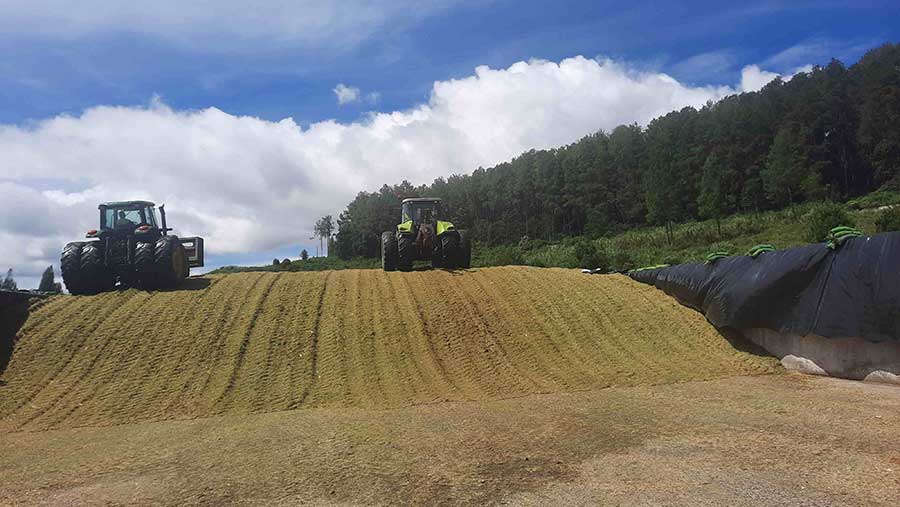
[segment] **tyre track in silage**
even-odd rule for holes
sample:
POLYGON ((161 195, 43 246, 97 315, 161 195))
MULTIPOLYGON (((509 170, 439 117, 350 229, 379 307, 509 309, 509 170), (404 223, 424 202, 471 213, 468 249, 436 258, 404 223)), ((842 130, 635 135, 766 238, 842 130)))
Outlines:
MULTIPOLYGON (((71 367, 78 371, 73 378, 64 377, 62 381, 63 387, 55 396, 51 396, 50 400, 38 401, 36 396, 27 402, 30 406, 34 407, 34 412, 30 415, 23 418, 17 425, 17 429, 22 429, 45 414, 57 408, 66 397, 70 395, 72 389, 77 387, 86 376, 90 374, 94 367, 101 358, 103 352, 110 342, 111 338, 108 334, 101 338, 101 342, 92 348, 97 349, 86 361, 73 361, 81 353, 88 353, 86 349, 94 336, 94 332, 104 324, 108 322, 115 322, 115 315, 128 311, 128 305, 136 295, 133 291, 129 291, 124 303, 118 306, 106 305, 113 308, 102 317, 94 318, 94 324, 89 333, 84 333, 85 337, 78 349, 78 351, 66 360, 65 365, 53 378, 39 394, 46 392, 50 386, 57 387, 56 378, 71 367), (42 403, 41 407, 35 407, 33 403, 42 403)), ((116 294, 103 294, 100 299, 112 299, 116 294)))
POLYGON ((311 353, 310 376, 309 380, 300 393, 296 402, 292 401, 289 408, 299 408, 304 404, 312 391, 315 387, 318 379, 318 358, 319 354, 318 347, 321 320, 326 290, 333 271, 328 271, 321 284, 321 289, 318 295, 316 307, 314 314, 313 332, 311 336, 311 353))
POLYGON ((126 291, 93 296, 61 297, 39 308, 21 329, 22 335, 5 374, 0 405, 0 428, 25 431, 315 407, 389 408, 450 400, 486 400, 542 393, 699 380, 778 371, 777 362, 736 350, 704 320, 657 291, 649 290, 624 277, 589 277, 570 270, 505 267, 461 271, 278 273, 248 273, 212 276, 209 285, 193 284, 192 289, 149 293, 126 291))
POLYGON ((214 404, 220 406, 218 409, 220 413, 226 411, 231 400, 226 401, 226 398, 233 394, 236 380, 245 359, 246 352, 250 338, 255 327, 259 316, 270 293, 272 287, 279 278, 285 274, 280 273, 279 274, 266 276, 270 279, 264 284, 262 292, 256 301, 249 321, 241 337, 237 352, 233 362, 229 376, 224 388, 214 404))
MULTIPOLYGON (((436 343, 439 337, 431 330, 421 303, 414 292, 408 277, 402 273, 390 274, 391 286, 398 295, 398 284, 403 290, 403 297, 394 299, 399 303, 405 301, 413 315, 414 319, 404 320, 404 330, 408 326, 415 328, 423 343, 422 347, 426 357, 422 359, 428 369, 433 372, 435 377, 448 388, 440 389, 442 393, 463 395, 460 388, 452 379, 447 369, 446 360, 437 352, 436 343)), ((407 333, 407 343, 413 344, 407 333)))

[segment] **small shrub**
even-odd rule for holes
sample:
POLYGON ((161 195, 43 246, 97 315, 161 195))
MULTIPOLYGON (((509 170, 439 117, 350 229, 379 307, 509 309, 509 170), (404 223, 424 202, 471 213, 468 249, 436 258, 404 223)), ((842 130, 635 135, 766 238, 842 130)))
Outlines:
POLYGON ((636 263, 630 254, 626 250, 613 249, 607 250, 608 262, 608 271, 616 271, 623 272, 636 268, 636 263))
POLYGON ((880 233, 887 232, 900 231, 900 206, 894 206, 894 207, 881 211, 875 221, 876 230, 880 233))
POLYGON ((598 268, 604 271, 608 270, 608 260, 605 250, 598 248, 596 242, 584 238, 580 238, 573 243, 574 255, 581 268, 597 269, 598 268))
POLYGON ((530 251, 533 247, 533 243, 531 239, 527 235, 523 235, 518 244, 518 248, 523 252, 530 251))
POLYGON ((492 266, 515 265, 520 265, 524 264, 521 252, 517 246, 503 245, 495 247, 483 248, 479 249, 480 255, 476 262, 477 266, 492 266))
POLYGON ((839 226, 846 226, 853 227, 857 224, 842 205, 832 202, 824 202, 813 206, 806 218, 806 240, 812 242, 819 242, 824 241, 832 229, 839 226))
POLYGON ((280 264, 280 263, 279 259, 275 258, 272 262, 272 266, 279 266, 280 264))
POLYGON ((549 245, 539 248, 534 248, 528 252, 523 252, 523 259, 527 265, 538 267, 553 267, 574 268, 579 267, 579 263, 573 254, 574 250, 571 246, 555 245, 549 245))
POLYGON ((661 261, 661 265, 667 265, 672 266, 676 265, 683 264, 685 261, 683 257, 675 253, 671 253, 663 257, 661 261))

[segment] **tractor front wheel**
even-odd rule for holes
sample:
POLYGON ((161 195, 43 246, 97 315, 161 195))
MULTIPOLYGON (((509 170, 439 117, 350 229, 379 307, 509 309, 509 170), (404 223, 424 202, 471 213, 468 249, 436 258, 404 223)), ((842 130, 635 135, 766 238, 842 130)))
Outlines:
POLYGON ((381 254, 382 266, 384 271, 394 271, 397 269, 398 257, 398 245, 396 235, 393 231, 387 231, 382 233, 381 242, 381 254))
POLYGON ((398 245, 398 268, 402 271, 411 271, 415 254, 415 244, 413 236, 410 234, 404 234, 399 236, 398 245))

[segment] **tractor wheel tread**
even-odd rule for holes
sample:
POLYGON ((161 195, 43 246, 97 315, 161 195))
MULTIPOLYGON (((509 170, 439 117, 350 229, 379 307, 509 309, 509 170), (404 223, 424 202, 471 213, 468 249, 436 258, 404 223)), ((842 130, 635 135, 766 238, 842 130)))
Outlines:
POLYGON ((471 242, 467 230, 458 230, 459 240, 457 262, 457 267, 464 269, 469 269, 471 266, 471 242))
POLYGON ((398 247, 396 235, 393 231, 386 231, 382 233, 381 242, 381 247, 382 267, 384 271, 394 271, 397 269, 398 257, 398 247))
POLYGON ((458 261, 458 257, 457 253, 459 246, 459 239, 458 235, 451 232, 447 232, 441 236, 440 240, 441 244, 439 255, 440 260, 439 265, 443 267, 451 269, 457 267, 458 261))
POLYGON ((99 240, 94 242, 87 242, 82 246, 80 260, 80 270, 83 277, 82 287, 86 293, 97 293, 112 290, 115 285, 115 275, 104 265, 103 258, 103 252, 99 245, 99 240))
POLYGON ((81 271, 81 253, 84 242, 72 242, 65 245, 61 254, 60 263, 60 267, 63 280, 69 292, 75 295, 85 293, 83 285, 84 285, 83 274, 81 271))
POLYGON ((413 262, 415 254, 415 244, 413 236, 410 234, 402 234, 398 241, 398 268, 402 271, 408 271, 412 270, 413 262))
POLYGON ((134 266, 137 278, 145 288, 150 288, 154 286, 156 281, 155 275, 155 243, 149 242, 136 243, 134 254, 134 266))
POLYGON ((156 241, 154 251, 155 272, 158 284, 162 288, 175 288, 184 277, 184 263, 186 263, 186 259, 183 247, 176 236, 163 236, 156 241))

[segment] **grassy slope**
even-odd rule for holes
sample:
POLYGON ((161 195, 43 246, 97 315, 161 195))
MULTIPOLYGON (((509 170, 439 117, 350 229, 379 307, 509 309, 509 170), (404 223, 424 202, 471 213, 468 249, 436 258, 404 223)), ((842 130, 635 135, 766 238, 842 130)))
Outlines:
MULTIPOLYGON (((664 227, 651 227, 632 230, 607 238, 595 240, 597 245, 610 256, 612 267, 623 269, 664 263, 673 264, 703 260, 710 251, 725 250, 739 256, 757 244, 771 244, 780 249, 807 244, 807 221, 813 202, 781 210, 731 216, 721 221, 721 234, 715 220, 690 222, 675 225, 670 243, 664 227)), ((527 249, 509 246, 479 249, 475 254, 475 264, 482 266, 502 264, 522 264, 536 266, 580 267, 575 255, 572 239, 558 243, 548 244, 539 241, 538 247, 527 249)), ((900 192, 879 192, 848 202, 846 206, 857 227, 866 234, 876 234, 875 221, 879 213, 878 207, 900 203, 900 192)))
POLYGON ((685 309, 657 290, 621 276, 589 277, 570 270, 505 267, 456 272, 442 271, 387 273, 376 270, 349 270, 318 273, 245 273, 193 279, 181 290, 162 292, 127 290, 92 296, 62 296, 51 298, 35 309, 20 331, 20 339, 0 387, 0 432, 271 411, 308 407, 384 408, 452 400, 477 400, 607 387, 671 383, 778 371, 777 360, 737 351, 698 313, 685 309))

